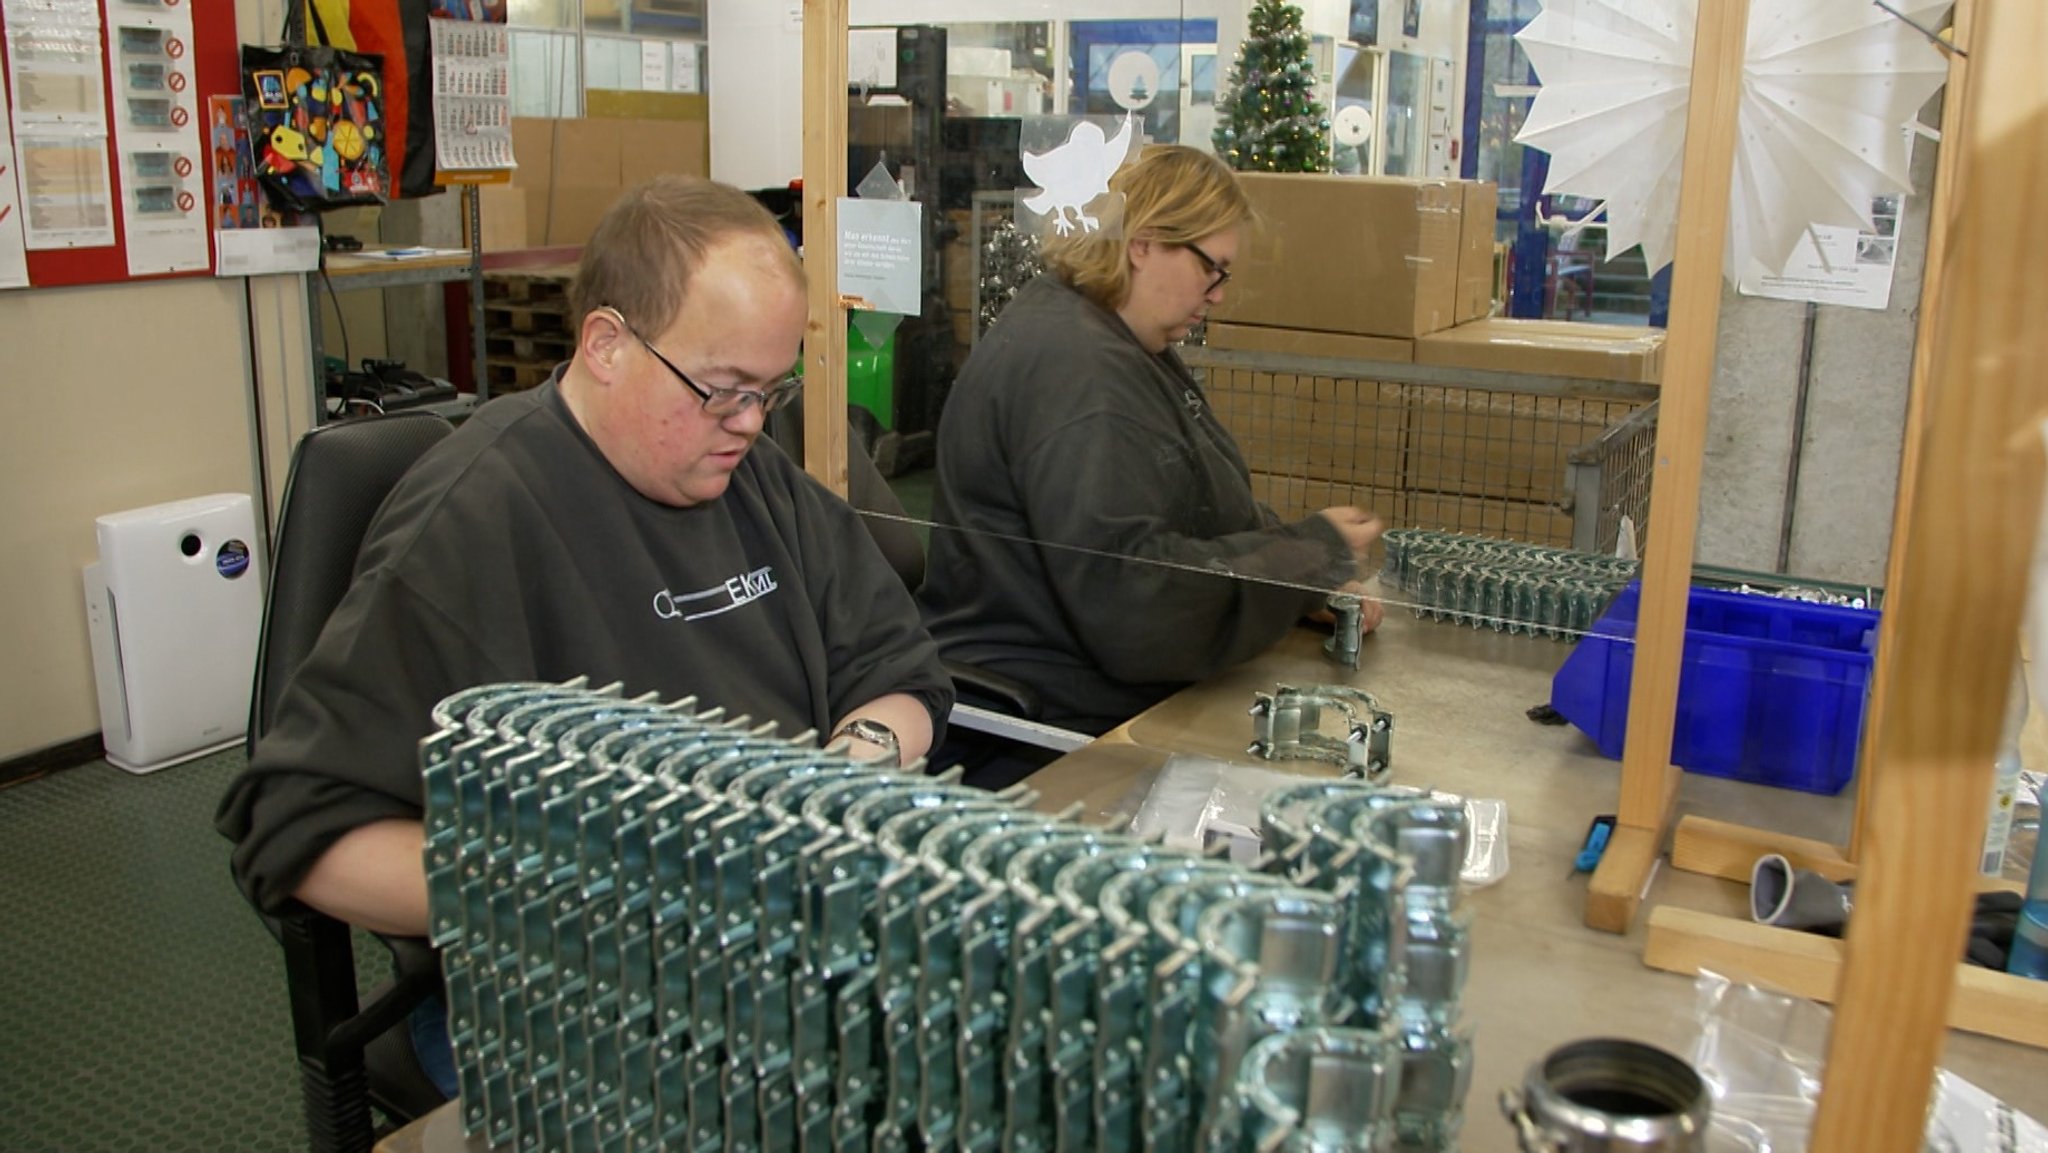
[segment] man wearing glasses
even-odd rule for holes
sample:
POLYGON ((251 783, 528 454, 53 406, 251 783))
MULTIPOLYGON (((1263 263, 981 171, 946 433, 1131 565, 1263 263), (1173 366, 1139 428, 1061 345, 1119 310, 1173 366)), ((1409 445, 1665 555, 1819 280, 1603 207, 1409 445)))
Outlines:
MULTIPOLYGON (((249 768, 224 798, 217 825, 235 842, 235 878, 258 907, 274 911, 291 898, 385 935, 424 936, 427 923, 417 742, 430 731, 429 709, 447 694, 480 683, 589 678, 777 723, 787 735, 809 730, 848 738, 856 756, 908 764, 926 753, 951 703, 952 690, 906 588, 854 513, 760 435, 768 412, 795 399, 800 382, 791 376, 808 315, 802 271, 772 217, 741 192, 705 181, 664 178, 625 193, 585 247, 569 303, 579 322, 573 358, 539 389, 490 402, 408 472, 369 528, 350 589, 290 686, 249 768)), ((415 1031, 425 1064, 452 1096, 453 1068, 415 1031)))

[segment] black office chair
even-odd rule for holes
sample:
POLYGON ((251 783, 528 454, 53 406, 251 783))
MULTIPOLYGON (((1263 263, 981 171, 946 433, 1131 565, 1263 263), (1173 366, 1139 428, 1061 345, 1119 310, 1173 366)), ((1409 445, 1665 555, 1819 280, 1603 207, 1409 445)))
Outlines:
MULTIPOLYGON (((421 1116, 444 1100, 414 1057, 407 1020, 413 1008, 440 988, 439 959, 422 940, 385 939, 393 955, 393 979, 359 999, 350 925, 299 905, 279 917, 264 919, 282 943, 310 1145, 316 1153, 369 1153, 376 1135, 370 1110, 373 1105, 396 1125, 421 1116)), ((283 689, 312 647, 351 582, 358 550, 372 519, 397 481, 425 451, 451 432, 449 421, 432 413, 403 413, 331 424, 304 435, 295 449, 282 501, 253 689, 247 744, 251 754, 272 720, 283 689)))

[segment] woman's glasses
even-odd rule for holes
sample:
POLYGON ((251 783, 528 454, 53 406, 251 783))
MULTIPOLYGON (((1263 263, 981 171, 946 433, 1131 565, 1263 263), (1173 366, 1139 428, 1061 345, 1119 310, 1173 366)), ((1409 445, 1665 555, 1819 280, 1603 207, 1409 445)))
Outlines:
POLYGON ((1203 292, 1205 296, 1216 291, 1231 279, 1232 273, 1221 265, 1196 244, 1191 242, 1183 242, 1179 245, 1194 254, 1213 278, 1203 292))

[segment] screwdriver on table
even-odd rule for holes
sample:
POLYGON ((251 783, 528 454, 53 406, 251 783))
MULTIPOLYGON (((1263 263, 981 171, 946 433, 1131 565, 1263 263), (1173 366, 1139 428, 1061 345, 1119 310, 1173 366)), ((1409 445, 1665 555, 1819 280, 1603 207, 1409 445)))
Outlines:
POLYGON ((1596 868, 1609 841, 1617 817, 1612 814, 1604 814, 1595 817, 1590 824, 1581 848, 1574 858, 1573 868, 1568 874, 1568 879, 1584 873, 1590 873, 1596 868))

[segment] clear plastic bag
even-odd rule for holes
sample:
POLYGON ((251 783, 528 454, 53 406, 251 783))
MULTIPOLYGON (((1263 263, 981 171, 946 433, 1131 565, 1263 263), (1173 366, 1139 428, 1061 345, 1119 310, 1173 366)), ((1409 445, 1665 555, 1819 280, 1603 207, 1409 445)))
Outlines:
MULTIPOLYGON (((1806 999, 1728 980, 1717 974, 1703 971, 1695 983, 1698 1036, 1692 1052, 1693 1063, 1712 1094, 1715 1129, 1724 1137, 1741 1135, 1746 1147, 1759 1153, 1802 1153, 1806 1148, 1819 1096, 1831 1014, 1824 1006, 1806 999)), ((2003 1153, 2048 1153, 2048 1129, 1962 1078, 1940 1070, 1923 1148, 1933 1153, 1972 1153, 1977 1150, 1999 1150, 2003 1153)))
MULTIPOLYGON (((1260 851, 1260 806, 1265 797, 1277 788, 1302 782, 1304 775, 1192 755, 1175 754, 1163 765, 1129 826, 1133 835, 1158 839, 1170 846, 1195 851, 1221 851, 1232 860, 1247 864, 1257 859, 1260 851)), ((1502 800, 1464 798, 1470 834, 1460 880, 1471 889, 1498 882, 1509 870, 1506 804, 1502 800)))

